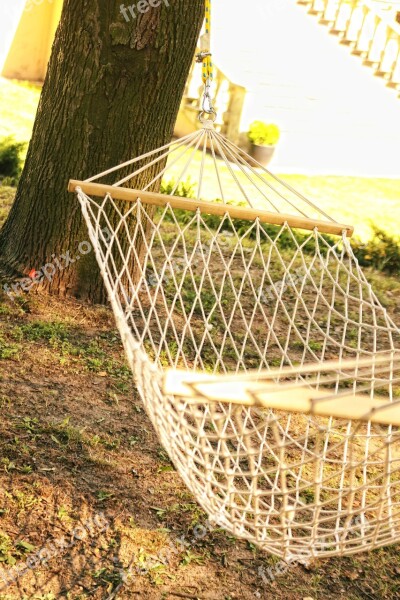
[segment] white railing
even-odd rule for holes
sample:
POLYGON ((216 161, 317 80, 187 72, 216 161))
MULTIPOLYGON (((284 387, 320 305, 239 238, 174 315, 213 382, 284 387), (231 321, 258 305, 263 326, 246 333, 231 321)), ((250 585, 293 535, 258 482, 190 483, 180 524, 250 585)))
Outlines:
POLYGON ((377 0, 297 0, 298 3, 308 7, 310 13, 318 16, 321 23, 329 27, 331 33, 338 36, 341 42, 349 46, 354 54, 360 56, 365 64, 373 68, 375 74, 384 78, 388 86, 400 90, 400 1, 384 2, 377 0))
MULTIPOLYGON (((217 118, 216 125, 219 131, 236 144, 239 141, 240 127, 246 93, 246 88, 234 83, 215 65, 214 73, 213 96, 215 100, 215 107, 217 114, 217 118)), ((201 99, 203 90, 201 72, 201 65, 194 63, 187 82, 178 120, 176 128, 176 133, 182 135, 186 134, 190 129, 193 130, 200 125, 197 117, 201 108, 201 99)))

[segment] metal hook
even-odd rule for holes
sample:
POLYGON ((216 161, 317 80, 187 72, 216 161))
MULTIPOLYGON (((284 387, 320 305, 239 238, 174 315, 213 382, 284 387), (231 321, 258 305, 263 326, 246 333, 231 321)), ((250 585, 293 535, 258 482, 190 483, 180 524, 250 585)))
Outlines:
POLYGON ((213 106, 213 102, 211 92, 211 84, 210 80, 207 80, 204 87, 204 93, 203 97, 202 108, 203 112, 208 113, 206 114, 211 114, 215 113, 215 110, 213 106))

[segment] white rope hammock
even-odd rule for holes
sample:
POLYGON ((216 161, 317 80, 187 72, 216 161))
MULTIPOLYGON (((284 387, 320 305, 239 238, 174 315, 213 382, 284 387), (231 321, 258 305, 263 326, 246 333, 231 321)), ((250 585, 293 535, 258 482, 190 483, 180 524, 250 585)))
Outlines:
POLYGON ((157 433, 186 484, 212 519, 229 531, 280 557, 295 559, 349 554, 396 542, 400 536, 400 464, 398 399, 400 390, 399 331, 378 300, 360 268, 349 243, 353 228, 336 222, 322 210, 261 166, 256 169, 248 156, 205 122, 199 131, 88 180, 70 182, 70 190, 77 193, 140 395, 157 433), (188 176, 196 173, 193 198, 180 197, 188 176), (169 182, 168 194, 155 193, 161 182, 169 182), (116 182, 106 186, 112 174, 116 182))

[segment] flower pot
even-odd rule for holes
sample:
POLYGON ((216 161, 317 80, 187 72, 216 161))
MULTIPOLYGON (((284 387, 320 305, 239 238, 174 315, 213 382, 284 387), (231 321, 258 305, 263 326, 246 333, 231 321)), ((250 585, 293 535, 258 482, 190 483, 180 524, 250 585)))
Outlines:
POLYGON ((251 146, 250 155, 253 159, 262 165, 262 166, 267 167, 271 161, 275 152, 276 146, 261 146, 253 144, 251 146))

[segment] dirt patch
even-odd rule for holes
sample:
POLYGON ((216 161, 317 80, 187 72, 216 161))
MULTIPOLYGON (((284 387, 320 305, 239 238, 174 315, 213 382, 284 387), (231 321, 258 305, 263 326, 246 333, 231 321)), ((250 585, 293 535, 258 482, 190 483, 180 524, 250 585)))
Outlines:
MULTIPOLYGON (((52 599, 120 598, 167 599, 182 598, 222 600, 265 598, 300 599, 400 598, 400 561, 396 547, 350 558, 325 561, 306 568, 300 565, 286 565, 220 530, 210 532, 206 517, 174 471, 150 424, 134 389, 111 313, 108 309, 33 295, 18 303, 11 303, 5 297, 0 305, 0 587, 0 600, 23 598, 52 599)), ((397 300, 392 299, 391 312, 398 312, 397 300)))

